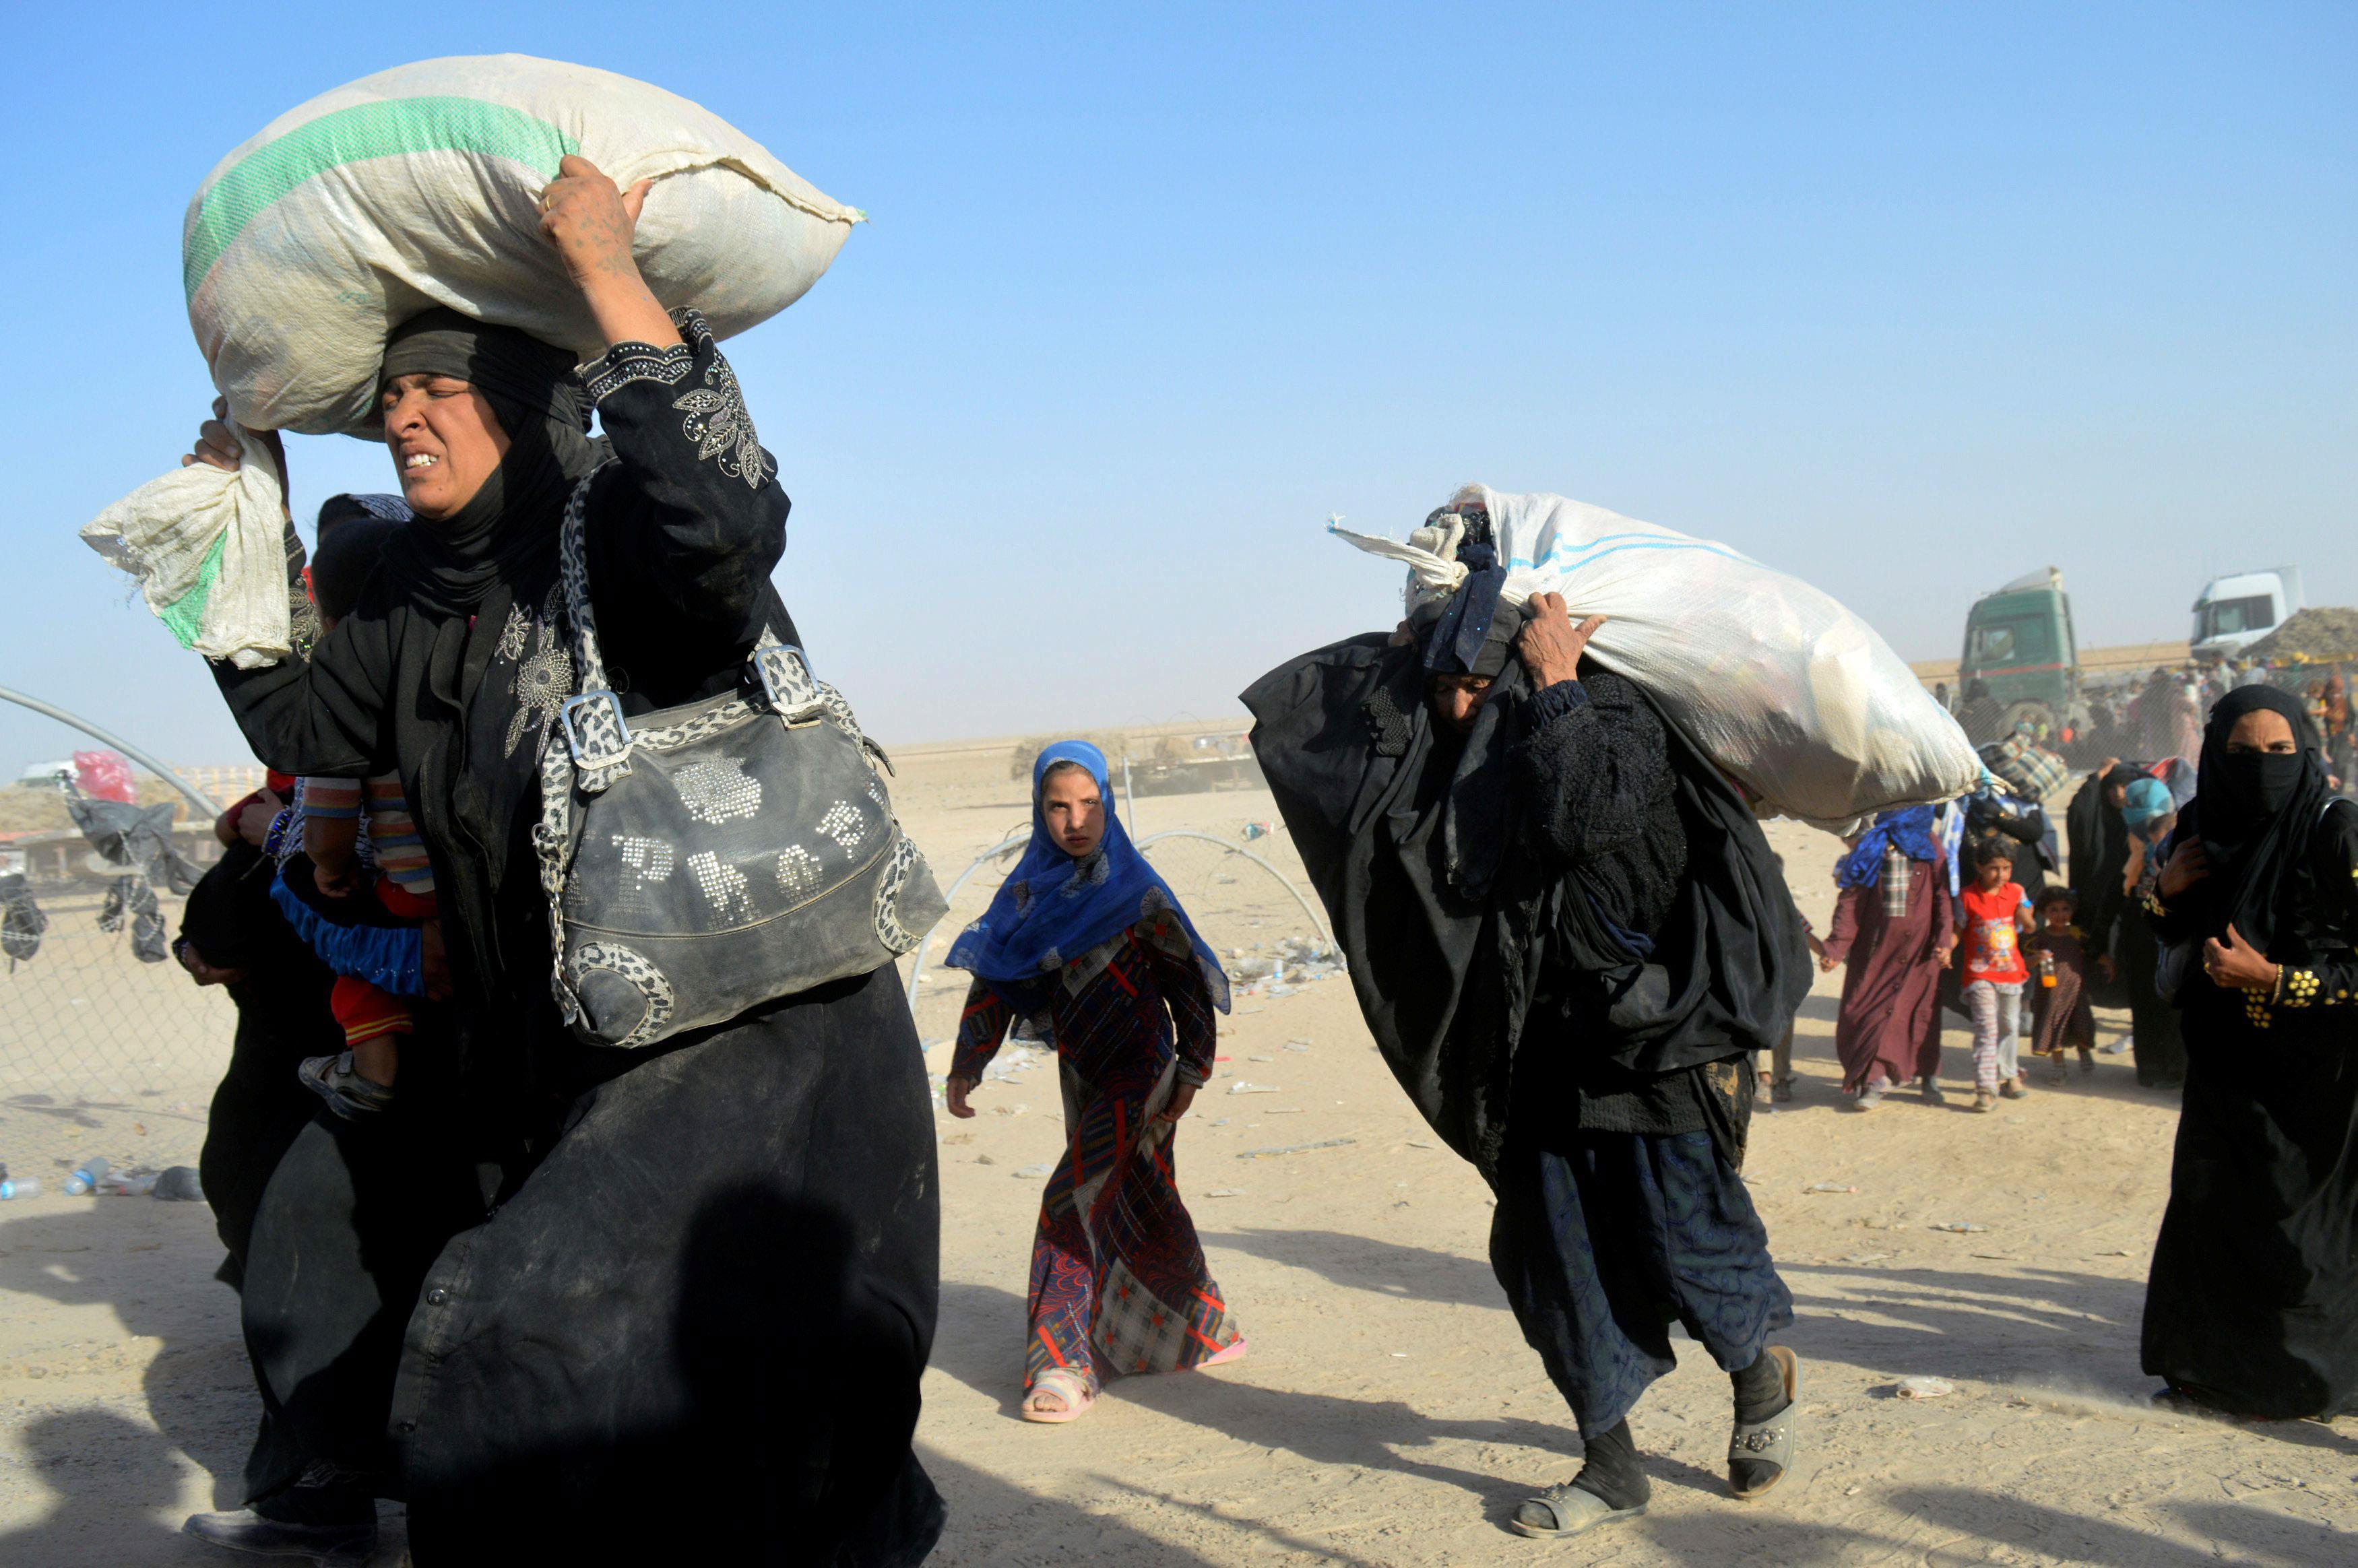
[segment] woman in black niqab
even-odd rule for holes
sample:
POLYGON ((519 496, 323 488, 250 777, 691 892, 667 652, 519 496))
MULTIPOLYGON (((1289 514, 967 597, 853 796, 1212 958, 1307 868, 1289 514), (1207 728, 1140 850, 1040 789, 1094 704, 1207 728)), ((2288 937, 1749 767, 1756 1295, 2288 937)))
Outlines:
POLYGON ((394 449, 443 456, 438 474, 402 469, 416 522, 388 547, 357 604, 305 661, 214 674, 256 755, 296 774, 397 775, 432 864, 454 993, 448 1005, 419 1003, 398 1107, 376 1128, 308 1126, 279 1165, 256 1223, 243 1303, 248 1336, 307 1447, 407 1498, 411 1551, 421 1568, 454 1562, 719 1560, 851 1568, 918 1562, 939 1532, 942 1505, 910 1447, 937 1300, 937 1206, 930 1102, 914 1028, 890 967, 635 1052, 586 1047, 565 1030, 551 993, 549 919, 533 850, 543 741, 576 681, 559 608, 558 524, 581 486, 589 579, 610 679, 627 716, 736 691, 762 627, 798 641, 769 578, 783 551, 787 504, 725 357, 693 311, 666 316, 638 277, 628 247, 634 206, 583 160, 568 157, 542 219, 612 346, 578 371, 563 350, 440 309, 403 325, 387 347, 380 384, 409 397, 425 375, 460 380, 487 403, 507 449, 496 458, 392 417, 394 449), (585 437, 593 406, 605 439, 585 437))
POLYGON ((2167 1206, 2150 1271, 2143 1327, 2143 1365, 2180 1397, 2241 1415, 2268 1419, 2326 1417, 2358 1411, 2358 807, 2334 801, 2312 730, 2297 698, 2254 686, 2223 697, 2206 725, 2198 789, 2169 845, 2172 867, 2144 912, 2174 957, 2189 1066, 2167 1206), (2269 752, 2237 735, 2238 721, 2261 709, 2282 715, 2294 740, 2291 750, 2269 752))

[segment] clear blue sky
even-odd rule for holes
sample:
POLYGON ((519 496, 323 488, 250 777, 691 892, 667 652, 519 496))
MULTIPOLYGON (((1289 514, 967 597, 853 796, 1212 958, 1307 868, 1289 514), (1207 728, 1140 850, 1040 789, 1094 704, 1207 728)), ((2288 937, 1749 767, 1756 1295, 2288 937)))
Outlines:
MULTIPOLYGON (((633 73, 708 104, 872 219, 806 299, 730 351, 795 505, 780 583, 820 665, 888 740, 1033 731, 1228 712, 1239 687, 1285 655, 1393 619, 1397 574, 1323 536, 1329 512, 1397 535, 1463 481, 1561 492, 1740 546, 1844 598, 1911 658, 1953 654, 1973 596, 2040 564, 2064 568, 2086 643, 2179 636, 2208 573, 2287 560, 2306 566, 2313 601, 2358 603, 2358 8, 2347 5, 1370 7, 625 6, 514 0, 492 8, 26 6, 12 14, 5 112, 16 162, 0 271, 18 344, 0 402, 14 452, 0 680, 76 708, 184 763, 244 759, 208 680, 73 533, 104 504, 175 463, 211 394, 178 287, 179 223, 187 197, 218 157, 287 107, 356 76, 423 56, 519 49, 633 73)), ((294 444, 297 508, 340 488, 390 488, 382 452, 333 438, 294 444)), ((60 752, 64 732, 0 710, 0 766, 60 752)))

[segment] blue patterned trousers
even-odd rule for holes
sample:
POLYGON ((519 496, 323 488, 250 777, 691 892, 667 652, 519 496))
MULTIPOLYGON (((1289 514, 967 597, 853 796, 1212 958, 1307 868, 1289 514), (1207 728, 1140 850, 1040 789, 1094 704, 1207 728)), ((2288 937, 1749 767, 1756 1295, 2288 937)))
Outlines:
POLYGON ((1491 1260, 1528 1343, 1538 1351, 1585 1439, 1611 1430, 1624 1419, 1648 1386, 1675 1366, 1667 1329, 1676 1321, 1730 1373, 1757 1361, 1770 1333, 1792 1323, 1791 1298, 1768 1255, 1766 1233, 1745 1187, 1707 1131, 1664 1135, 1584 1130, 1550 1148, 1513 1138, 1500 1174, 1491 1239, 1491 1260))

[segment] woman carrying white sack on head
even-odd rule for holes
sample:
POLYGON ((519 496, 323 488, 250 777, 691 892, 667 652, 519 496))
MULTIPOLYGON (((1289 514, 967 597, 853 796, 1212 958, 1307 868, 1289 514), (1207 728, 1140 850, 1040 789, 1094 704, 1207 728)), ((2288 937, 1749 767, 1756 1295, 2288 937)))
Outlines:
MULTIPOLYGON (((922 1559, 941 1529, 942 1504, 910 1448, 936 1305, 937 1206, 929 1099, 914 1027, 889 969, 821 987, 639 1049, 595 1049, 569 1033, 550 989, 551 914, 535 866, 545 734, 577 680, 560 613, 558 521, 585 475, 588 591, 627 716, 735 692, 763 625, 795 635, 768 575, 782 556, 788 503, 714 337, 696 312, 666 313, 637 270, 632 237, 646 187, 622 191, 585 157, 566 157, 539 219, 608 347, 590 363, 520 332, 438 309, 396 329, 378 377, 384 437, 416 521, 391 546, 355 608, 308 657, 213 671, 256 755, 295 773, 399 774, 432 862, 457 994, 416 1021, 438 1038, 404 1067, 400 1100, 369 1123, 309 1126, 277 1170, 257 1221, 243 1314, 265 1375, 308 1448, 405 1498, 416 1563, 538 1561, 901 1564, 922 1559), (611 453, 585 437, 593 405, 611 453)), ((339 1543, 288 1532, 263 1497, 246 1512, 191 1520, 192 1533, 253 1552, 364 1548, 373 1520, 339 1543)), ((239 434, 214 420, 193 456, 231 468, 239 434)))

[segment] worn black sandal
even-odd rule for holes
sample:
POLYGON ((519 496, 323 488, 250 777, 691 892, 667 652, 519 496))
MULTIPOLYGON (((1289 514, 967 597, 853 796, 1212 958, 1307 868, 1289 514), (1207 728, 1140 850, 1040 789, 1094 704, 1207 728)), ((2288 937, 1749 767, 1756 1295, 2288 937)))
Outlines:
POLYGON ((1766 1352, 1779 1361, 1787 1404, 1776 1415, 1759 1422, 1736 1422, 1729 1447, 1731 1487, 1735 1496, 1745 1500, 1761 1496, 1779 1483, 1793 1466, 1801 1378, 1798 1357, 1787 1346, 1770 1346, 1766 1352), (1764 1477, 1757 1476, 1747 1484, 1737 1481, 1735 1468, 1739 1461, 1773 1467, 1764 1477))

